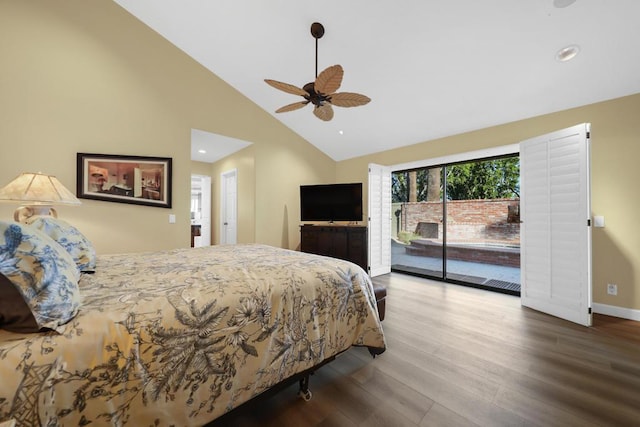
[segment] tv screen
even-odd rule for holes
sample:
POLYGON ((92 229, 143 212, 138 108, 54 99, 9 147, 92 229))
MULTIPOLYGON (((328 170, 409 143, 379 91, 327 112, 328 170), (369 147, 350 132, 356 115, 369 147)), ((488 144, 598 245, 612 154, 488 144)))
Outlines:
POLYGON ((362 183, 346 183, 342 184, 306 185, 300 185, 301 221, 362 221, 363 216, 362 203, 362 183))

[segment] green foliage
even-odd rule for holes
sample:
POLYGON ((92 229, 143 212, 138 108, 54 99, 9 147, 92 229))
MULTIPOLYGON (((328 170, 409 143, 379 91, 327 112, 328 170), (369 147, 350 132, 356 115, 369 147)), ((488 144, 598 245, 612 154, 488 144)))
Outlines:
MULTIPOLYGON (((447 200, 464 200, 510 198, 519 198, 519 157, 512 157, 472 162, 447 166, 445 170, 447 183, 447 200)), ((392 173, 392 203, 409 202, 409 171, 392 173)), ((428 169, 417 169, 417 202, 426 201, 428 192, 428 169)), ((442 197, 442 188, 435 193, 442 197)), ((434 172, 440 171, 440 168, 431 168, 434 172)))
POLYGON ((505 158, 459 164, 446 167, 447 195, 447 200, 472 200, 481 199, 514 198, 519 197, 519 157, 513 157, 505 158))
POLYGON ((403 243, 406 244, 410 244, 411 240, 419 239, 421 236, 412 232, 406 231, 399 231, 398 234, 398 240, 403 243))
MULTIPOLYGON (((392 202, 396 203, 399 202, 409 202, 409 171, 403 171, 401 172, 394 172, 392 175, 392 202)), ((425 201, 427 193, 427 169, 421 169, 416 171, 417 173, 417 201, 425 201)))
POLYGON ((391 192, 392 190, 392 203, 408 202, 408 172, 393 172, 392 175, 391 192))

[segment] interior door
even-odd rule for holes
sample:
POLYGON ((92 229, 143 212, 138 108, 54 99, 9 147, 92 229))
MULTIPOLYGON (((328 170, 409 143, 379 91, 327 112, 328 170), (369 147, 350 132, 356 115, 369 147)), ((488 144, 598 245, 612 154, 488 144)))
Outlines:
POLYGON ((220 226, 221 244, 233 244, 237 243, 237 170, 234 169, 221 174, 221 222, 220 226))
POLYGON ((576 126, 521 142, 520 147, 521 175, 521 287, 521 301, 522 305, 587 326, 591 326, 591 301, 592 295, 591 266, 590 191, 589 164, 589 123, 576 126))
POLYGON ((368 179, 369 184, 368 191, 368 233, 369 273, 371 277, 389 273, 391 270, 391 169, 387 167, 375 164, 370 164, 368 179))

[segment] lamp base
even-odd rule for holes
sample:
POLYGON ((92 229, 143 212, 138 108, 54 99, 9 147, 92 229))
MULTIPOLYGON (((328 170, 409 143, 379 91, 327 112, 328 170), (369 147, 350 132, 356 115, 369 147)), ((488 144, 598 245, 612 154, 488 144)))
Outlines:
POLYGON ((58 218, 57 212, 52 206, 44 205, 33 205, 31 206, 22 206, 18 208, 14 211, 14 219, 16 222, 25 223, 31 217, 36 215, 40 215, 44 216, 49 215, 55 218, 58 218))

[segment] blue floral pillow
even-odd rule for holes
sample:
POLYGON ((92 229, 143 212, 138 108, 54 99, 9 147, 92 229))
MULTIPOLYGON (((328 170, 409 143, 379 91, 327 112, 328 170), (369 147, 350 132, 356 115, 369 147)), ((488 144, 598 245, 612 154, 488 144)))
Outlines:
POLYGON ((47 328, 62 331, 62 326, 77 315, 80 305, 80 291, 78 285, 80 273, 71 255, 52 239, 32 227, 13 222, 0 221, 0 271, 19 291, 30 310, 39 328, 47 328))
POLYGON ((78 229, 66 222, 57 218, 50 216, 33 216, 27 220, 27 224, 38 229, 50 237, 66 249, 74 259, 78 267, 81 272, 94 272, 96 264, 96 253, 92 244, 78 229))

